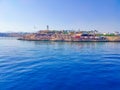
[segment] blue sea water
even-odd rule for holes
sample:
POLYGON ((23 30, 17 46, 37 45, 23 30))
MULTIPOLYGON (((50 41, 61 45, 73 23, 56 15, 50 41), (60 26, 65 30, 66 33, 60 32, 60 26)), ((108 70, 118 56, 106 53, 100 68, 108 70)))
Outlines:
POLYGON ((114 42, 59 42, 39 41, 20 41, 15 39, 17 38, 0 38, 0 90, 120 90, 120 43, 114 42))

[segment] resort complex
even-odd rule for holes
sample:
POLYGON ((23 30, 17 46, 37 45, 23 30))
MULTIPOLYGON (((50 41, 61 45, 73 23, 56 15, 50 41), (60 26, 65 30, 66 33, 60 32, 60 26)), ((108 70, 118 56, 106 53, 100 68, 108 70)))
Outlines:
POLYGON ((44 41, 74 41, 78 42, 87 41, 115 41, 119 42, 120 40, 120 36, 119 32, 111 33, 100 33, 96 30, 92 31, 81 31, 65 30, 59 30, 61 31, 53 30, 41 30, 35 33, 27 34, 20 38, 18 39, 21 40, 29 40, 44 41))

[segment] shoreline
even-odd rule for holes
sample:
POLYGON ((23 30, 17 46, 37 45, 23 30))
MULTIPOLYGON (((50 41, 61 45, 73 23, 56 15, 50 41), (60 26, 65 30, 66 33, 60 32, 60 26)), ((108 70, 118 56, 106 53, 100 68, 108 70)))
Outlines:
POLYGON ((96 41, 98 40, 90 40, 78 41, 69 41, 57 40, 30 40, 22 39, 18 39, 16 40, 27 41, 39 41, 52 42, 120 42, 120 41, 110 41, 108 40, 104 41, 106 40, 102 41, 104 40, 99 41, 101 40, 96 41))

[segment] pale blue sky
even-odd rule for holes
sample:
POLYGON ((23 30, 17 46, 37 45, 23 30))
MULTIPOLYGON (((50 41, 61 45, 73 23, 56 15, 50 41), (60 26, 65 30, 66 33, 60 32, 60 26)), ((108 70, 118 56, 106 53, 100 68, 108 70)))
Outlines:
POLYGON ((96 29, 102 32, 106 31, 106 32, 110 31, 111 32, 116 31, 120 31, 120 0, 0 0, 0 32, 13 31, 18 32, 23 31, 32 32, 37 31, 41 29, 46 29, 46 25, 50 25, 50 29, 59 29, 63 30, 63 29, 90 30, 96 29))

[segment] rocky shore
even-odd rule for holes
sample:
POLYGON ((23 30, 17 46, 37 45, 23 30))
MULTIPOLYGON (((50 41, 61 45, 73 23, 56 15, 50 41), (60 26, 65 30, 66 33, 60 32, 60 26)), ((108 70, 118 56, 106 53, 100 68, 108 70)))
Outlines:
POLYGON ((65 41, 80 42, 84 41, 88 42, 86 41, 95 42, 99 41, 97 42, 103 42, 101 41, 106 42, 104 41, 109 42, 120 42, 120 36, 118 35, 113 36, 109 36, 99 35, 95 33, 90 33, 76 32, 67 32, 63 31, 65 32, 59 31, 53 31, 43 30, 45 31, 40 31, 36 33, 28 34, 24 35, 23 37, 19 38, 19 40, 23 40, 36 41, 65 41))
POLYGON ((109 41, 113 41, 114 42, 115 41, 120 42, 120 36, 106 36, 106 39, 109 41))

